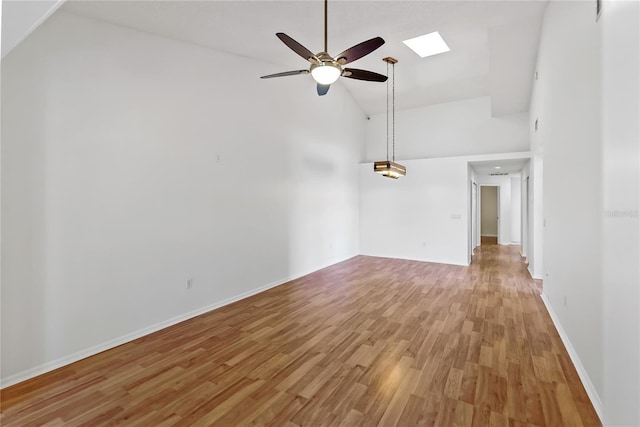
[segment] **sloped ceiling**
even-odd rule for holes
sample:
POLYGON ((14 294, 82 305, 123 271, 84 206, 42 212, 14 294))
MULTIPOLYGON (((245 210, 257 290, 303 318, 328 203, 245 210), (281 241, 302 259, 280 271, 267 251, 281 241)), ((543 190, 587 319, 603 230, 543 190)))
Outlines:
POLYGON ((28 36, 33 31, 64 3, 64 0, 20 1, 10 1, 2 0, 2 37, 1 56, 3 58, 28 36))
MULTIPOLYGON (((372 54, 353 63, 353 67, 386 73, 383 57, 392 56, 400 60, 396 66, 396 110, 484 96, 491 96, 493 116, 497 116, 527 111, 533 78, 537 48, 546 1, 352 1, 330 0, 329 5, 329 54, 335 54, 364 40, 377 36, 383 37, 387 43, 372 54), (422 59, 407 48, 401 41, 438 30, 452 50, 446 53, 422 59)), ((256 77, 276 72, 308 68, 304 60, 291 51, 275 37, 275 32, 284 32, 315 52, 322 50, 323 34, 323 4, 320 0, 274 1, 68 1, 59 10, 223 51, 264 61, 266 66, 255 70, 256 77)), ((385 111, 386 84, 341 79, 337 84, 343 84, 366 113, 370 114, 385 111)), ((312 77, 302 75, 263 81, 270 85, 286 85, 288 79, 312 77)), ((5 8, 7 15, 15 14, 17 7, 5 8)), ((5 28, 3 24, 3 56, 4 50, 5 28)), ((3 15, 3 22, 13 18, 3 15)))

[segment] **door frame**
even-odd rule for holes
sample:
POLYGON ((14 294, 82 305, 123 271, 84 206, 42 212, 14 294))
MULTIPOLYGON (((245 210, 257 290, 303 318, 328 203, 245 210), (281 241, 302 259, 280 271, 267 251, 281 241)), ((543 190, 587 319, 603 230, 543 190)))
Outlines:
POLYGON ((528 175, 522 179, 521 201, 522 205, 521 212, 521 254, 528 262, 529 250, 529 243, 530 239, 529 230, 530 226, 529 222, 530 218, 529 211, 529 206, 530 178, 528 175))
POLYGON ((471 210, 470 214, 471 224, 471 254, 473 255, 475 249, 478 245, 478 206, 478 184, 472 180, 471 185, 471 210))

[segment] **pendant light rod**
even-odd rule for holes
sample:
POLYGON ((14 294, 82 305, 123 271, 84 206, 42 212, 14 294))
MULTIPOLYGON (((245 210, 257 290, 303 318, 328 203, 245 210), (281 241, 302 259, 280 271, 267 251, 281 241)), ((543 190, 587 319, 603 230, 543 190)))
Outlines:
POLYGON ((328 54, 328 0, 325 0, 324 3, 324 52, 328 54))
POLYGON ((386 73, 387 77, 386 86, 386 158, 388 162, 389 160, 389 87, 388 89, 389 83, 388 77, 389 75, 389 61, 385 61, 387 62, 386 67, 386 73))
POLYGON ((395 163, 395 61, 392 65, 392 145, 393 143, 392 152, 392 159, 395 163))
MULTIPOLYGON (((382 60, 387 63, 386 67, 387 67, 386 73, 389 78, 389 64, 393 65, 392 66, 392 74, 393 88, 392 103, 393 107, 392 114, 392 143, 393 147, 392 158, 395 162, 395 83, 394 85, 395 77, 395 64, 399 61, 392 57, 386 57, 382 60)), ((387 162, 389 159, 389 87, 389 79, 387 79, 386 103, 387 123, 386 139, 387 145, 387 162)))
POLYGON ((392 94, 392 99, 391 104, 392 112, 391 119, 392 123, 391 127, 392 149, 392 161, 389 160, 389 138, 390 134, 389 129, 389 79, 387 79, 386 108, 386 115, 387 119, 386 126, 386 138, 387 154, 386 161, 378 161, 374 162, 374 172, 389 178, 396 179, 406 175, 406 167, 395 162, 395 65, 398 61, 394 58, 390 57, 382 58, 387 64, 387 77, 389 77, 389 63, 392 67, 392 86, 391 90, 392 94))

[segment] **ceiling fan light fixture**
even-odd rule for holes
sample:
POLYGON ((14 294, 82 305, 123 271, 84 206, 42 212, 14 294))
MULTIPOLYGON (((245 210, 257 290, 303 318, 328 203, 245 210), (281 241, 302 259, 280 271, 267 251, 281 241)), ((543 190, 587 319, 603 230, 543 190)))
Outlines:
POLYGON ((390 178, 397 179, 401 176, 406 176, 406 167, 392 161, 386 161, 376 161, 374 164, 374 172, 390 178))
POLYGON ((331 62, 321 62, 318 64, 313 64, 311 68, 311 74, 315 81, 320 84, 325 85, 329 85, 335 82, 339 78, 342 73, 340 66, 331 62))
POLYGON ((313 79, 317 82, 317 92, 319 96, 326 95, 331 85, 342 76, 350 79, 379 82, 387 81, 387 77, 371 71, 342 67, 348 64, 369 54, 384 44, 384 40, 380 37, 375 37, 360 43, 342 52, 334 58, 327 53, 328 49, 328 0, 324 0, 324 50, 316 55, 295 40, 284 33, 279 32, 275 35, 288 47, 311 64, 310 70, 297 70, 261 76, 263 79, 304 74, 311 74, 313 79))

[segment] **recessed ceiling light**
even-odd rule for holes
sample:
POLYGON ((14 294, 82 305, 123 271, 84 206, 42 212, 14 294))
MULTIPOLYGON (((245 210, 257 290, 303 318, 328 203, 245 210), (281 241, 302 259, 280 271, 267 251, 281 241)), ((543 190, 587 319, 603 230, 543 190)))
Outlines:
POLYGON ((402 41, 406 45, 422 58, 450 51, 450 49, 437 31, 428 34, 402 41))
POLYGON ((495 169, 499 169, 502 167, 499 166, 495 166, 495 169))

